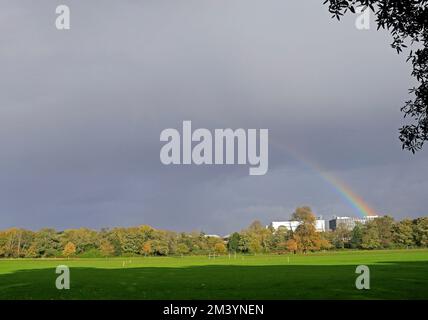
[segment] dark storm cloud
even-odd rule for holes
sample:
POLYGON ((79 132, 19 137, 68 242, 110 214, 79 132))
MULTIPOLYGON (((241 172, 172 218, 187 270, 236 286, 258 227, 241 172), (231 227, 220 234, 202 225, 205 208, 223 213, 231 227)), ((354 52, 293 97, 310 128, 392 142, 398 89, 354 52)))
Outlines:
POLYGON ((399 110, 412 83, 409 65, 389 47, 390 37, 386 32, 356 30, 352 17, 340 23, 334 22, 319 1, 243 1, 64 1, 70 6, 72 30, 65 32, 57 31, 54 26, 56 1, 3 1, 0 16, 0 107, 0 228, 15 225, 32 228, 51 226, 61 228, 82 226, 97 227, 146 223, 159 227, 180 230, 202 229, 207 232, 229 232, 240 228, 257 218, 267 223, 272 219, 285 219, 297 205, 309 204, 320 214, 355 214, 346 202, 314 172, 301 165, 287 150, 292 147, 344 181, 379 211, 399 217, 425 214, 425 191, 427 186, 426 151, 414 156, 400 150, 397 130, 402 120, 399 110), (268 128, 270 132, 270 169, 265 177, 248 177, 248 167, 164 167, 159 160, 159 133, 167 127, 180 128, 183 120, 192 120, 194 127, 215 128, 268 128))

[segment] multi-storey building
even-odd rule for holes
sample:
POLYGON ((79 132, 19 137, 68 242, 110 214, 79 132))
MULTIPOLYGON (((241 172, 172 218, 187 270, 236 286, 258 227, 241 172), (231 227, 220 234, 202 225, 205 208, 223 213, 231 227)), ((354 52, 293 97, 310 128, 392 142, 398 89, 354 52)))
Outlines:
POLYGON ((329 229, 332 230, 336 230, 336 228, 340 225, 344 225, 347 229, 352 230, 358 222, 359 223, 364 224, 368 222, 377 218, 379 217, 377 216, 368 216, 363 218, 359 218, 344 216, 337 216, 330 220, 329 221, 329 229))

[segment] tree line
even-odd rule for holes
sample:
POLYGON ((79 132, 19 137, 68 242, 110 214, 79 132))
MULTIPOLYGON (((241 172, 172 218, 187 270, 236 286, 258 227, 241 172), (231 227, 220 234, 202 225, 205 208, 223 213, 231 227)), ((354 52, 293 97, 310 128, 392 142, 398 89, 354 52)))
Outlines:
POLYGON ((283 226, 277 229, 263 226, 259 221, 254 221, 248 228, 233 233, 225 239, 213 236, 208 236, 201 232, 176 232, 156 229, 147 225, 134 227, 93 230, 87 228, 73 229, 58 232, 54 229, 45 228, 35 232, 18 228, 12 228, 0 231, 0 258, 13 258, 84 257, 143 256, 194 255, 240 253, 256 254, 261 253, 303 253, 323 250, 342 249, 375 249, 428 247, 428 217, 395 221, 392 217, 384 216, 370 221, 365 224, 357 223, 352 231, 344 225, 340 225, 333 231, 317 232, 315 228, 316 218, 309 207, 302 207, 296 209, 292 216, 292 220, 300 221, 300 225, 294 230, 289 230, 283 226))
POLYGON ((180 233, 164 230, 159 230, 147 225, 143 225, 135 227, 104 229, 97 231, 86 228, 72 229, 59 232, 50 228, 45 228, 35 232, 29 230, 14 228, 0 231, 0 258, 16 258, 20 257, 33 258, 64 257, 70 257, 74 256, 83 257, 141 256, 158 255, 158 256, 215 253, 222 254, 227 252, 226 243, 220 238, 207 236, 201 232, 180 233))

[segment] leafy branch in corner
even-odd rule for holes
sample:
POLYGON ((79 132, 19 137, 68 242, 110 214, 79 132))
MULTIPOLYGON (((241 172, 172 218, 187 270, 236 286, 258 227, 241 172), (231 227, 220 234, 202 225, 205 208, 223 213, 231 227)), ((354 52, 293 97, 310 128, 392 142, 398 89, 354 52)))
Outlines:
POLYGON ((355 13, 357 7, 363 10, 371 10, 375 15, 378 30, 381 28, 389 31, 394 39, 391 45, 399 54, 409 45, 414 49, 410 51, 407 60, 411 62, 413 68, 412 75, 419 83, 419 87, 414 87, 408 90, 413 99, 407 100, 401 110, 406 118, 411 119, 410 123, 403 126, 399 131, 403 149, 411 150, 414 153, 422 148, 424 144, 428 139, 428 50, 427 46, 428 42, 428 0, 327 0, 323 2, 328 5, 333 18, 339 19, 349 11, 355 13))

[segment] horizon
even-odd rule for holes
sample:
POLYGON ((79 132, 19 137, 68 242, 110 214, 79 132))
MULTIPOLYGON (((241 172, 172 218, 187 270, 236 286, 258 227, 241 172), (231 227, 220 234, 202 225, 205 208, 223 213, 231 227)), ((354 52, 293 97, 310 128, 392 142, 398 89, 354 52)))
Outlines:
MULTIPOLYGON (((191 233, 195 232, 202 233, 206 235, 217 235, 223 237, 244 230, 254 222, 258 221, 264 226, 268 227, 272 223, 295 221, 298 221, 292 219, 292 212, 287 219, 275 219, 267 222, 257 219, 250 221, 239 228, 228 232, 220 232, 216 233, 201 229, 183 230, 179 230, 163 228, 159 226, 144 223, 140 223, 133 225, 125 225, 105 226, 97 228, 93 228, 82 225, 77 227, 68 227, 60 229, 51 226, 47 226, 37 229, 24 228, 19 226, 12 226, 5 228, 1 228, 0 231, 3 231, 11 229, 19 229, 33 232, 37 232, 43 229, 52 229, 59 233, 69 230, 87 229, 98 232, 105 230, 112 230, 118 228, 134 228, 142 226, 147 226, 157 230, 160 230, 177 233, 191 233)), ((320 220, 325 222, 325 232, 332 231, 329 226, 329 222, 337 218, 347 218, 361 220, 365 220, 369 217, 345 216, 337 216, 333 215, 328 218, 324 218, 324 216, 314 213, 316 220, 320 220)), ((414 220, 421 218, 427 217, 427 215, 421 216, 416 216, 412 218, 405 217, 401 219, 397 219, 387 214, 380 214, 372 217, 383 217, 388 216, 393 218, 396 222, 409 219, 414 220)))

